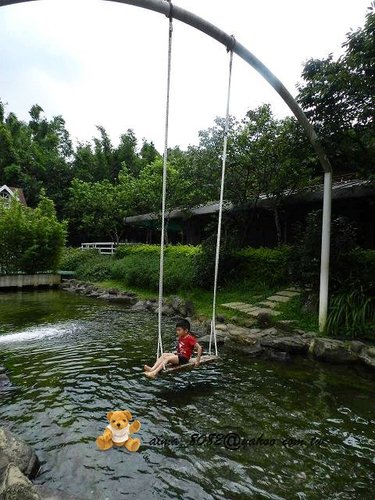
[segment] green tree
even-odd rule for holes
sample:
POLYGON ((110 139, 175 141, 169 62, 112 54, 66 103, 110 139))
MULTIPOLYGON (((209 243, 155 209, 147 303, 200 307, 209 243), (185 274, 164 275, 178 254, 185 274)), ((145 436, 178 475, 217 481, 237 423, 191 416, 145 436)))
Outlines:
MULTIPOLYGON (((278 244, 282 243, 282 233, 280 221, 280 209, 285 199, 296 191, 301 189, 308 185, 312 173, 310 166, 312 153, 295 120, 291 118, 280 120, 275 119, 271 110, 270 105, 266 104, 248 112, 232 139, 233 145, 234 157, 231 161, 231 166, 228 170, 227 187, 226 191, 228 199, 238 208, 255 208, 261 197, 266 197, 268 208, 273 212, 278 244)), ((244 238, 253 220, 246 215, 247 221, 242 221, 245 229, 243 233, 244 238)))
POLYGON ((69 197, 67 207, 67 213, 69 217, 71 228, 75 228, 83 232, 87 238, 96 238, 101 239, 109 237, 112 241, 119 242, 124 230, 124 217, 130 214, 133 188, 133 179, 124 168, 120 173, 120 180, 118 184, 112 184, 108 179, 98 182, 86 182, 76 179, 73 180, 69 191, 69 197))
POLYGON ((28 273, 34 273, 40 271, 56 270, 66 238, 66 224, 58 221, 52 200, 48 199, 42 192, 39 203, 35 209, 27 208, 14 198, 9 203, 0 201, 0 273, 12 273, 20 271, 28 273))
POLYGON ((375 43, 375 3, 373 2, 368 10, 364 27, 349 33, 343 45, 345 53, 335 61, 331 53, 326 59, 311 59, 306 62, 302 72, 302 83, 298 86, 299 90, 298 100, 322 137, 325 146, 336 171, 355 171, 362 175, 374 175, 375 151, 375 74, 374 65, 375 43))

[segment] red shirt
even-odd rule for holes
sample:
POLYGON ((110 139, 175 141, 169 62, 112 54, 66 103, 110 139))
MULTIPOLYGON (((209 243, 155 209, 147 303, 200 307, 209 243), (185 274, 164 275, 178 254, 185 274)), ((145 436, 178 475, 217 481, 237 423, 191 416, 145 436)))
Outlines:
POLYGON ((195 345, 197 342, 197 338, 192 335, 190 333, 185 336, 180 336, 178 339, 177 349, 177 353, 183 355, 186 359, 190 359, 191 356, 195 345))

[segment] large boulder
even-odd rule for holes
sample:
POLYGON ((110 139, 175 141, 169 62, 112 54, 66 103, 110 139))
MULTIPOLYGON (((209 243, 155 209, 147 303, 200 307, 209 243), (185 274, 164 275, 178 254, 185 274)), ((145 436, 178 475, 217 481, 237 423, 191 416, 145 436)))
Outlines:
POLYGON ((369 368, 375 370, 375 347, 366 347, 361 350, 359 354, 359 358, 361 362, 369 368))
MULTIPOLYGON (((122 304, 128 306, 134 305, 136 303, 136 299, 127 295, 123 294, 113 295, 115 294, 108 294, 110 295, 106 298, 112 303, 117 303, 122 304)), ((92 296, 92 294, 89 295, 92 296)), ((96 293, 98 292, 93 292, 96 293)))
MULTIPOLYGON (((203 335, 205 336, 199 337, 198 342, 203 345, 208 346, 209 344, 210 339, 210 335, 203 335)), ((216 340, 217 346, 221 346, 224 345, 225 341, 225 337, 217 333, 216 338, 216 340)), ((213 340, 212 342, 212 347, 213 345, 213 340)))
POLYGON ((243 343, 245 342, 240 343, 232 340, 227 340, 225 343, 225 349, 233 352, 237 352, 253 358, 259 357, 264 354, 264 349, 259 342, 249 343, 243 343))
POLYGON ((14 463, 9 463, 0 470, 0 500, 41 500, 41 497, 38 493, 35 487, 31 482, 14 463))
POLYGON ((359 356, 356 345, 352 346, 352 343, 348 341, 343 341, 335 339, 325 338, 316 338, 311 342, 310 351, 317 359, 334 363, 351 363, 359 361, 359 356))
POLYGON ((288 353, 297 354, 306 354, 309 349, 310 343, 309 339, 302 337, 298 335, 291 335, 285 336, 275 336, 265 337, 259 341, 263 347, 270 348, 274 350, 283 351, 288 353))
POLYGON ((40 466, 39 461, 36 455, 28 444, 8 430, 4 428, 0 427, 0 456, 3 462, 12 463, 18 467, 22 473, 31 478, 35 477, 40 466))
POLYGON ((177 296, 171 298, 170 305, 171 307, 175 313, 175 314, 179 315, 184 318, 192 315, 193 311, 193 307, 192 303, 181 298, 177 296))

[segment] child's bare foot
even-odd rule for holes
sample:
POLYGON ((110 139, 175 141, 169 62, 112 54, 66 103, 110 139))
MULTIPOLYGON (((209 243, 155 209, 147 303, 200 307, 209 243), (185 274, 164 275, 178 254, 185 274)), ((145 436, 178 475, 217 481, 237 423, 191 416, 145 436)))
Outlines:
POLYGON ((151 371, 146 372, 144 374, 149 378, 154 379, 156 377, 156 373, 151 371))
POLYGON ((146 365, 144 365, 144 371, 148 372, 153 370, 152 369, 150 366, 146 365))

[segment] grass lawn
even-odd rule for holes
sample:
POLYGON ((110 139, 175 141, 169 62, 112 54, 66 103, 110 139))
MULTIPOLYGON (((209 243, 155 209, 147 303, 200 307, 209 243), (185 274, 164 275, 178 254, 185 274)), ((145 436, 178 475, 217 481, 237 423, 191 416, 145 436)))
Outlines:
MULTIPOLYGON (((220 306, 221 304, 231 302, 243 302, 254 304, 260 301, 264 300, 275 292, 281 289, 281 287, 271 288, 267 287, 262 284, 239 283, 218 290, 217 303, 217 315, 223 317, 227 322, 235 321, 239 324, 246 324, 250 317, 243 313, 220 306)), ((294 320, 297 328, 308 331, 318 331, 318 315, 304 310, 301 297, 296 297, 291 299, 288 303, 283 303, 276 307, 281 313, 277 318, 277 320, 283 319, 294 320)), ((209 319, 212 314, 212 290, 194 289, 192 290, 182 290, 170 295, 166 295, 166 298, 177 295, 183 299, 191 301, 194 305, 195 315, 199 320, 209 319)), ((95 284, 103 288, 115 288, 124 291, 131 291, 135 293, 142 299, 157 299, 158 293, 150 290, 126 286, 123 282, 110 280, 95 284)))

